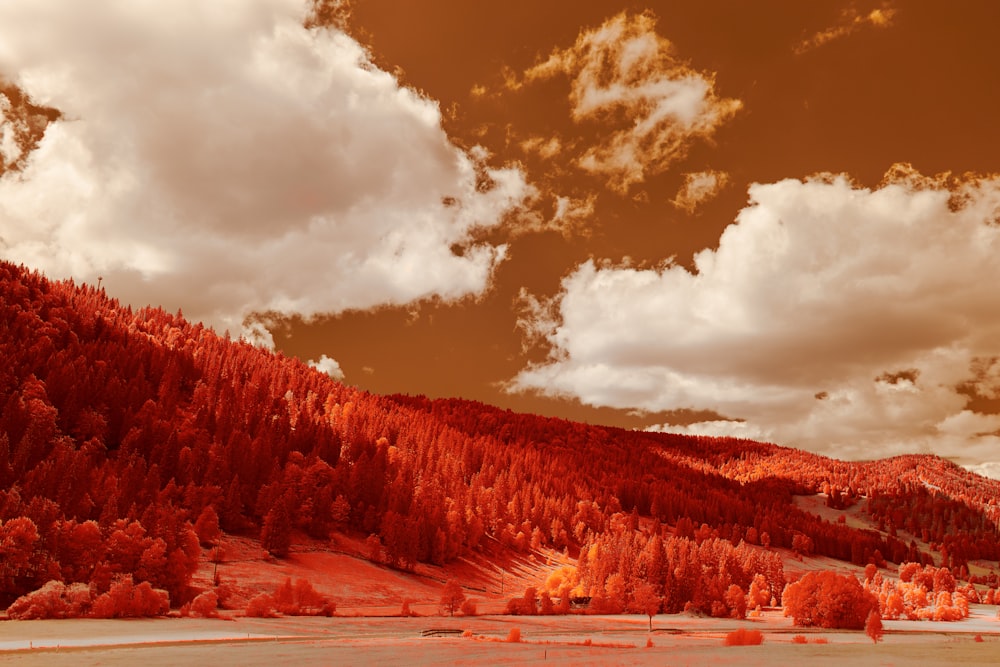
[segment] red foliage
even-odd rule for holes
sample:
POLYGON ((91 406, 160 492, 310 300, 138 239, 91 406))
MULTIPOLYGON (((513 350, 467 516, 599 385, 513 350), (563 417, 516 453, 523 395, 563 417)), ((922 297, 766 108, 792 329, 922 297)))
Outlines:
POLYGON ((871 610, 866 620, 865 627, 866 634, 872 639, 874 643, 878 643, 883 638, 884 630, 882 620, 877 608, 871 610))
POLYGON ((207 505, 199 515, 194 527, 195 532, 202 546, 208 547, 215 545, 221 535, 218 516, 215 510, 211 505, 207 505))
POLYGON ((795 625, 804 626, 817 626, 827 628, 863 629, 870 612, 878 609, 878 600, 874 595, 864 589, 853 575, 841 575, 831 571, 808 572, 798 581, 789 585, 785 589, 782 600, 786 615, 792 615, 795 625))
POLYGON ((293 583, 291 578, 286 578, 284 582, 278 586, 274 593, 270 598, 276 610, 282 614, 292 616, 333 616, 337 606, 325 596, 316 591, 307 579, 298 579, 293 583))
POLYGON ((60 581, 50 581, 41 588, 17 599, 7 610, 8 617, 12 619, 25 620, 63 618, 77 618, 87 616, 93 603, 91 589, 85 584, 73 584, 68 586, 60 581))
POLYGON ((206 591, 195 597, 190 603, 190 612, 195 615, 207 618, 219 617, 218 608, 218 595, 213 591, 206 591))
POLYGON ((91 615, 98 618, 115 618, 160 616, 166 614, 169 609, 169 597, 166 591, 155 589, 147 582, 142 582, 135 586, 130 576, 119 579, 112 584, 109 591, 97 597, 93 603, 91 615))
POLYGON ((264 593, 260 593, 249 600, 248 604, 245 611, 245 615, 249 617, 270 618, 277 616, 274 599, 271 595, 264 593))
POLYGON ((724 646, 736 646, 759 645, 763 643, 764 639, 763 635, 759 630, 742 628, 739 628, 725 635, 724 642, 724 646))
POLYGON ((442 614, 453 616, 456 611, 459 611, 466 599, 464 592, 460 584, 454 580, 449 580, 445 585, 442 591, 440 602, 440 607, 442 614))
POLYGON ((212 512, 222 530, 260 534, 269 552, 287 555, 294 530, 322 539, 335 529, 373 535, 372 556, 397 568, 412 569, 418 562, 446 563, 483 546, 488 535, 514 550, 550 547, 577 552, 598 545, 602 561, 590 566, 587 583, 610 608, 625 609, 641 577, 629 563, 640 559, 671 612, 689 605, 705 613, 739 614, 739 604, 725 593, 734 584, 749 592, 754 573, 765 574, 770 595, 779 595, 782 583, 762 557, 732 574, 715 569, 695 577, 693 567, 711 562, 702 547, 718 553, 746 544, 787 548, 865 564, 925 559, 915 544, 901 541, 895 531, 904 529, 940 545, 942 564, 962 576, 969 559, 1000 559, 999 485, 932 456, 910 456, 875 462, 840 462, 777 446, 740 440, 637 432, 516 414, 469 401, 375 396, 338 383, 301 362, 226 338, 157 308, 127 309, 92 287, 51 281, 22 267, 0 261, 0 533, 0 606, 55 580, 90 583, 101 593, 110 592, 114 577, 131 576, 184 602, 203 544, 218 539, 212 512), (888 534, 821 520, 793 505, 793 495, 823 492, 835 507, 863 506, 888 534), (676 527, 632 543, 641 516, 676 527), (615 557, 603 551, 612 542, 628 549, 615 557))

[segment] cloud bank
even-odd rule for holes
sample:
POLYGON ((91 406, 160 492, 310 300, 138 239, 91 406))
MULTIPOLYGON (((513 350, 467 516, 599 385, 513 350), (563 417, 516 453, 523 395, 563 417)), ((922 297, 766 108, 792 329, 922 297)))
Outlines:
POLYGON ((969 399, 996 397, 1000 372, 1000 262, 1000 176, 929 179, 899 165, 876 190, 855 186, 843 175, 751 185, 749 204, 723 233, 717 247, 696 254, 694 272, 670 263, 652 271, 586 262, 569 274, 550 309, 535 304, 534 312, 546 315, 537 322, 553 351, 548 361, 525 369, 514 380, 511 388, 579 398, 585 404, 652 411, 680 409, 712 410, 733 420, 682 426, 666 425, 660 429, 695 433, 744 434, 840 457, 861 458, 927 450, 968 463, 994 460, 1000 444, 1000 416, 975 412, 969 399))
POLYGON ((571 79, 570 98, 572 119, 577 122, 599 121, 603 127, 598 142, 583 152, 575 162, 584 170, 607 178, 609 187, 621 192, 653 175, 663 171, 686 154, 688 146, 696 139, 709 137, 741 107, 740 100, 720 98, 715 94, 713 75, 697 72, 677 57, 672 44, 655 32, 655 18, 649 13, 631 15, 622 12, 594 29, 582 32, 572 47, 555 50, 548 59, 525 72, 523 81, 511 81, 512 88, 561 75, 571 79))
MULTIPOLYGON (((439 108, 373 65, 360 44, 335 29, 305 29, 306 4, 289 0, 64 3, 57 0, 14 0, 0 4, 0 73, 39 103, 63 112, 16 172, 0 177, 0 256, 61 276, 96 282, 98 274, 110 293, 128 302, 183 306, 186 316, 238 332, 245 315, 258 310, 311 315, 437 296, 450 299, 484 290, 506 247, 471 241, 476 229, 494 226, 526 196, 527 187, 518 169, 492 169, 452 145, 442 129, 439 108)), ((4 160, 23 159, 8 139, 18 128, 9 124, 3 131, 4 160)))

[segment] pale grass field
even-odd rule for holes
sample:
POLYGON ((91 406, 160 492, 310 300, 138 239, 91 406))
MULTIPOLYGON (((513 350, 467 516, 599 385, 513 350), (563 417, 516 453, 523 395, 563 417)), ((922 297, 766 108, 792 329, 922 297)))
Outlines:
POLYGON ((118 665, 297 665, 486 665, 509 664, 637 665, 881 665, 991 665, 1000 663, 1000 623, 995 619, 996 607, 976 605, 969 620, 955 623, 887 621, 885 639, 876 645, 862 632, 797 629, 777 611, 766 611, 762 618, 740 622, 679 615, 655 616, 651 634, 646 616, 469 617, 361 617, 250 619, 203 619, 0 621, 0 663, 47 666, 118 665), (724 634, 738 627, 760 629, 766 638, 762 646, 724 647, 724 634), (427 629, 467 630, 469 636, 422 637, 427 629), (503 641, 514 627, 521 629, 521 643, 503 641), (795 644, 791 639, 798 634, 807 636, 809 644, 795 644), (828 644, 814 643, 821 636, 828 644), (973 640, 980 633, 984 642, 973 640), (645 647, 651 637, 654 647, 645 647))

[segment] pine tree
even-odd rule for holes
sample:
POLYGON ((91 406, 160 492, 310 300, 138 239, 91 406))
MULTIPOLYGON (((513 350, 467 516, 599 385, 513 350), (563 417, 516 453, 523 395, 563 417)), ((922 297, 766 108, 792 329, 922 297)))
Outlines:
POLYGON ((266 515, 261 534, 261 542, 263 547, 272 555, 279 558, 284 558, 288 555, 291 543, 291 528, 288 513, 283 502, 278 501, 266 515))

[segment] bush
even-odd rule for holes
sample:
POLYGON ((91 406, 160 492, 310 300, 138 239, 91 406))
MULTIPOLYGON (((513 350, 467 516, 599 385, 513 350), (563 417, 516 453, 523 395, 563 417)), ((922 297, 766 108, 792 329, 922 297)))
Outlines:
POLYGON ((219 609, 231 609, 230 605, 235 593, 234 587, 228 582, 220 581, 214 590, 215 590, 217 596, 219 609))
POLYGON ((507 638, 506 637, 506 642, 513 643, 517 643, 521 642, 521 635, 520 628, 515 626, 510 631, 507 638))
POLYGON ((477 606, 476 601, 470 599, 466 599, 461 606, 461 613, 466 616, 477 616, 477 606))
POLYGON ((273 608, 282 614, 292 616, 331 616, 335 613, 336 605, 325 596, 315 590, 310 582, 305 579, 298 579, 293 583, 291 578, 286 578, 285 582, 278 586, 272 597, 273 608))
POLYGON ((803 635, 796 635, 792 638, 792 642, 796 644, 804 644, 808 643, 807 638, 803 635))
POLYGON ((261 593, 249 600, 245 612, 246 617, 267 618, 272 618, 276 616, 275 605, 273 597, 265 593, 261 593))
POLYGON ((764 639, 762 633, 758 630, 749 630, 744 628, 740 628, 725 635, 724 646, 735 646, 758 645, 762 644, 764 639))
POLYGON ((79 618, 87 615, 92 605, 92 594, 87 584, 77 583, 68 586, 59 580, 51 580, 40 588, 17 599, 9 606, 7 613, 9 618, 21 620, 68 618, 79 618))
POLYGON ((786 587, 782 601, 785 608, 785 615, 791 615, 797 626, 817 626, 826 628, 863 629, 871 611, 878 608, 878 600, 873 594, 865 590, 854 576, 838 574, 832 571, 808 572, 798 581, 786 587))
POLYGON ((218 611, 218 597, 216 593, 210 590, 202 593, 193 599, 190 604, 190 610, 195 615, 207 618, 214 618, 219 616, 218 611))
POLYGON ((149 617, 165 615, 169 610, 169 596, 167 591, 153 588, 149 582, 144 581, 135 586, 130 575, 117 580, 111 584, 109 591, 99 596, 94 600, 91 615, 98 618, 128 618, 149 617))

